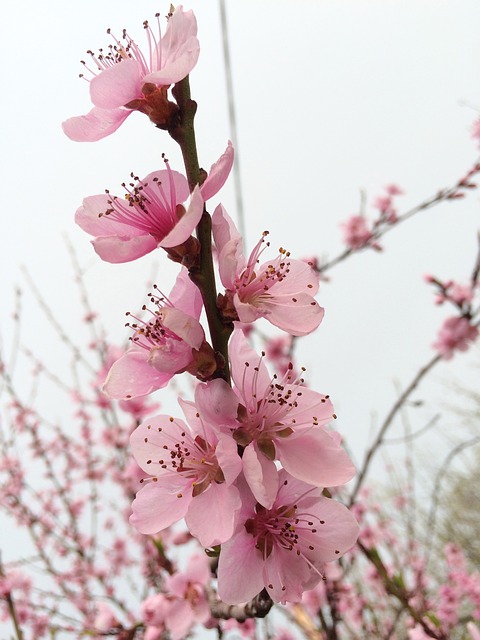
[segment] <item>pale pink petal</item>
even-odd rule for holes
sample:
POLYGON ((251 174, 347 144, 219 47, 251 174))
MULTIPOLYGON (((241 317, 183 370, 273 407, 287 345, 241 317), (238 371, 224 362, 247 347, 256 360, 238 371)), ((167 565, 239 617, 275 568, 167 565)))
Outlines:
POLYGON ((114 363, 109 372, 104 385, 104 390, 107 395, 112 398, 123 399, 145 395, 164 387, 168 383, 172 376, 171 374, 161 373, 148 364, 148 351, 141 349, 131 349, 118 360, 114 363))
POLYGON ((314 425, 324 425, 331 421, 334 417, 334 409, 329 397, 303 386, 300 389, 293 385, 284 385, 288 393, 289 388, 295 396, 300 392, 302 401, 297 403, 288 413, 288 421, 284 420, 286 425, 294 423, 295 429, 297 431, 303 427, 310 427, 314 425))
POLYGON ((157 533, 176 522, 184 517, 192 499, 190 492, 178 493, 167 493, 164 488, 158 487, 156 482, 151 481, 140 490, 132 504, 133 513, 130 517, 130 522, 139 532, 149 535, 157 533))
POLYGON ((94 142, 104 138, 115 132, 133 111, 121 108, 113 109, 102 109, 95 107, 88 114, 81 116, 71 117, 62 123, 62 128, 64 132, 71 140, 81 142, 94 142))
POLYGON ((250 488, 257 501, 268 509, 272 507, 276 497, 278 489, 278 472, 275 463, 257 451, 255 445, 252 443, 245 448, 242 459, 244 476, 247 481, 250 488))
POLYGON ((239 402, 238 398, 230 386, 223 380, 219 378, 209 381, 209 384, 198 384, 195 390, 195 402, 203 418, 214 426, 220 427, 224 426, 233 428, 237 426, 236 421, 238 406, 239 402))
POLYGON ((169 632, 168 637, 172 640, 183 640, 186 636, 188 631, 193 624, 197 622, 195 614, 191 604, 183 598, 172 601, 167 613, 165 621, 166 626, 169 632))
POLYGON ((212 217, 212 229, 215 245, 218 251, 218 260, 220 277, 223 284, 227 289, 234 289, 237 271, 242 271, 246 265, 246 261, 243 252, 243 241, 234 224, 222 205, 218 205, 215 210, 212 217))
POLYGON ((251 398, 253 403, 255 397, 261 397, 271 382, 271 378, 263 361, 258 355, 250 346, 241 329, 235 329, 232 335, 229 346, 229 352, 231 364, 232 377, 236 387, 241 393, 242 397, 246 399, 251 398))
POLYGON ((128 58, 104 70, 92 79, 90 83, 90 94, 92 102, 95 106, 105 109, 112 109, 124 106, 132 100, 138 98, 142 98, 141 87, 143 86, 142 75, 142 71, 139 62, 132 58, 128 58))
MULTIPOLYGON (((324 310, 309 294, 303 293, 297 293, 293 295, 272 295, 271 299, 266 295, 266 300, 262 302, 261 308, 265 309, 267 320, 279 328, 295 336, 303 336, 308 334, 315 330, 321 322, 324 316, 324 310)), ((241 321, 246 322, 242 317, 239 310, 237 309, 241 321)))
POLYGON ((187 269, 182 269, 179 274, 171 291, 168 298, 173 306, 198 320, 203 308, 203 302, 201 293, 197 286, 193 283, 189 277, 187 269))
POLYGON ((213 197, 223 186, 230 173, 234 159, 234 150, 231 142, 229 141, 226 149, 218 161, 214 163, 211 167, 207 178, 201 187, 202 195, 205 201, 206 201, 213 197))
MULTIPOLYGON (((277 292, 284 295, 291 294, 293 295, 298 292, 303 291, 308 292, 312 297, 317 293, 319 286, 319 275, 308 263, 301 260, 297 260, 289 259, 288 273, 286 277, 281 280, 274 283, 270 288, 270 293, 277 295, 277 292)), ((258 268, 258 273, 265 272, 268 268, 270 263, 265 263, 258 268)))
POLYGON ((159 246, 157 242, 151 235, 140 235, 142 236, 128 237, 122 236, 98 237, 92 241, 93 247, 100 258, 109 263, 122 263, 132 261, 149 253, 159 246))
POLYGON ((174 212, 177 204, 182 203, 186 201, 190 193, 186 177, 182 174, 174 170, 158 170, 148 174, 141 182, 146 185, 150 185, 154 182, 161 186, 163 194, 161 201, 166 210, 174 212))
POLYGON ((218 443, 215 450, 215 454, 220 467, 223 473, 225 480, 227 486, 231 485, 239 475, 242 470, 242 460, 238 454, 237 444, 231 435, 220 435, 218 443))
POLYGON ((145 76, 144 82, 150 82, 160 85, 167 85, 175 83, 186 77, 194 67, 198 59, 199 53, 199 43, 196 37, 197 31, 196 19, 193 11, 184 11, 180 4, 169 19, 166 31, 161 40, 161 68, 145 76))
POLYGON ((192 38, 186 42, 180 57, 172 61, 159 71, 148 74, 143 78, 144 82, 156 84, 158 86, 166 86, 178 82, 187 76, 197 63, 200 50, 197 38, 192 38))
POLYGON ((104 215, 111 205, 111 196, 104 194, 84 197, 82 204, 77 210, 75 214, 75 222, 86 232, 92 235, 108 237, 113 236, 120 236, 131 237, 145 235, 145 232, 130 225, 115 221, 108 215, 104 215))
POLYGON ((220 544, 231 538, 235 528, 238 514, 242 505, 238 489, 233 486, 228 486, 224 483, 220 484, 213 482, 207 490, 192 499, 185 518, 189 530, 200 542, 202 546, 206 547, 220 544))
POLYGON ((199 222, 203 213, 204 206, 204 202, 199 188, 196 186, 191 196, 189 207, 185 213, 170 232, 163 239, 160 243, 160 246, 167 248, 178 246, 187 240, 190 236, 199 222))
POLYGON ((163 344, 156 345, 151 348, 147 360, 149 365, 162 374, 168 374, 170 377, 186 368, 192 361, 192 347, 180 340, 169 339, 163 344))
POLYGON ((320 427, 315 427, 304 434, 293 434, 288 437, 275 439, 275 446, 277 455, 285 469, 293 476, 298 479, 315 486, 328 487, 338 486, 347 482, 355 475, 355 469, 348 455, 342 447, 338 445, 332 437, 320 427))
POLYGON ((212 218, 212 231, 215 244, 219 252, 221 251, 226 244, 232 240, 242 240, 241 236, 236 227, 233 221, 226 211, 223 205, 219 204, 215 209, 212 218))
POLYGON ((237 534, 228 541, 223 544, 221 549, 218 568, 218 594, 220 599, 227 604, 236 604, 247 602, 261 592, 264 587, 264 583, 262 574, 263 564, 262 554, 255 547, 256 539, 245 531, 245 527, 240 527, 237 534))
MULTIPOLYGON (((302 598, 305 582, 307 582, 312 572, 310 566, 305 562, 299 562, 298 556, 294 553, 287 554, 279 552, 278 548, 274 548, 272 554, 268 557, 263 570, 264 583, 268 592, 274 601, 282 603, 289 602, 299 602, 302 598)), ((319 578, 317 574, 317 583, 319 578)))
POLYGON ((158 474, 157 486, 168 487, 170 482, 172 491, 176 492, 191 480, 183 474, 166 472, 163 466, 163 462, 159 462, 160 452, 165 451, 164 446, 171 447, 172 437, 181 441, 181 434, 188 429, 181 419, 171 421, 169 415, 157 415, 141 423, 132 433, 130 437, 130 444, 132 452, 139 466, 147 473, 151 475, 158 474), (173 486, 172 477, 175 476, 175 486, 173 486))
POLYGON ((271 322, 270 313, 270 308, 264 300, 259 301, 257 305, 251 300, 244 302, 240 300, 239 296, 236 292, 233 298, 233 300, 236 312, 241 323, 252 323, 260 318, 265 317, 271 322))
POLYGON ((199 349, 205 337, 203 329, 199 322, 193 317, 176 308, 170 307, 165 307, 162 312, 163 318, 163 325, 178 336, 192 348, 199 349))

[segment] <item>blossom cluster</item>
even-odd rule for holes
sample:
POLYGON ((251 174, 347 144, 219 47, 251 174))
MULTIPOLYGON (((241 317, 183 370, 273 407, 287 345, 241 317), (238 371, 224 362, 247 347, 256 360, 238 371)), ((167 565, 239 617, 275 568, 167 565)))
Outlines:
MULTIPOLYGON (((275 257, 267 256, 270 244, 265 230, 249 255, 244 253, 242 238, 223 206, 219 203, 210 217, 207 201, 217 195, 227 179, 235 156, 230 142, 208 173, 186 160, 186 176, 172 168, 165 158, 165 169, 153 171, 141 179, 133 174, 122 185, 123 197, 109 193, 87 196, 75 214, 78 225, 91 236, 94 249, 100 258, 111 263, 129 262, 159 248, 180 265, 178 277, 168 296, 155 284, 141 313, 130 315, 131 346, 111 365, 103 389, 109 397, 128 403, 167 386, 172 377, 186 372, 196 379, 193 401, 179 399, 184 418, 164 414, 146 418, 130 435, 131 452, 145 476, 133 504, 130 522, 143 534, 156 535, 184 518, 189 531, 203 547, 216 550, 218 561, 218 595, 226 604, 246 603, 265 589, 275 602, 296 601, 324 577, 325 564, 342 556, 355 543, 359 527, 350 511, 339 502, 324 496, 323 489, 348 483, 356 470, 329 423, 335 418, 330 397, 308 389, 289 363, 281 376, 268 372, 265 353, 256 354, 242 328, 263 318, 290 336, 304 336, 316 330, 325 312, 315 299, 320 280, 311 263, 294 259, 282 246, 275 257), (205 263, 206 242, 214 244, 218 277, 225 290, 216 297, 216 281, 211 276, 214 262, 205 263), (202 229, 206 218, 213 231, 206 241, 202 229), (203 326, 204 314, 209 324, 209 333, 203 326)), ((169 16, 165 34, 156 36, 148 23, 144 24, 150 51, 146 56, 126 32, 109 47, 108 53, 90 54, 90 94, 94 106, 88 115, 68 119, 63 125, 65 133, 74 140, 95 141, 114 132, 134 110, 145 113, 158 128, 166 130, 184 151, 189 141, 185 124, 188 114, 179 91, 199 56, 195 16, 179 6, 169 16)))
POLYGON ((478 279, 479 271, 475 268, 469 283, 465 285, 460 284, 452 280, 443 281, 431 275, 426 275, 425 280, 436 288, 435 303, 441 305, 448 303, 455 308, 456 314, 445 319, 438 333, 436 341, 432 346, 444 359, 451 359, 456 351, 466 351, 479 335, 479 317, 480 309, 478 297, 479 287, 478 279))

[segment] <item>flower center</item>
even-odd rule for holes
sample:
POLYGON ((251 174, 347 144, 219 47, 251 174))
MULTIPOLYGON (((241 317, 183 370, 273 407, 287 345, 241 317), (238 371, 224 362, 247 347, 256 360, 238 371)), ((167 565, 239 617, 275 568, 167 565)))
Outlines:
MULTIPOLYGON (((129 322, 125 325, 134 331, 134 335, 130 339, 134 344, 143 348, 149 351, 153 348, 158 347, 164 347, 170 340, 180 341, 180 338, 163 324, 164 314, 163 308, 168 305, 171 306, 166 296, 149 293, 150 302, 156 305, 157 309, 153 310, 150 309, 144 304, 141 309, 151 315, 151 319, 146 321, 127 311, 126 315, 135 319, 137 321, 132 323, 129 322)), ((158 291, 158 287, 154 284, 154 290, 158 291)))
MULTIPOLYGON (((198 435, 194 438, 183 429, 180 433, 180 439, 178 439, 178 432, 169 434, 162 427, 158 427, 158 431, 163 431, 166 438, 162 448, 164 452, 158 462, 163 469, 179 473, 192 480, 192 493, 194 497, 206 490, 212 482, 222 483, 225 479, 218 463, 215 453, 215 448, 202 437, 198 435)), ((169 419, 174 422, 173 418, 169 419)))
MULTIPOLYGON (((157 176, 153 178, 151 182, 144 182, 132 173, 131 177, 137 182, 122 183, 122 187, 127 191, 124 199, 113 196, 108 200, 109 208, 105 211, 99 214, 99 218, 105 216, 114 221, 133 227, 153 236, 160 242, 171 231, 185 211, 184 207, 176 203, 176 191, 172 173, 167 160, 165 160, 170 189, 166 190, 157 176)), ((106 189, 106 194, 110 197, 110 192, 106 189)))

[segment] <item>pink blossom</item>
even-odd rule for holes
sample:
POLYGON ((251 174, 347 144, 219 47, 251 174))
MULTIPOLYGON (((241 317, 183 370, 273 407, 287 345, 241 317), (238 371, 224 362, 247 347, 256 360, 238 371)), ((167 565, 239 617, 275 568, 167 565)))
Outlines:
POLYGON ((107 603, 100 601, 97 605, 97 614, 94 621, 93 625, 95 629, 101 632, 108 632, 111 628, 116 627, 120 624, 114 613, 112 609, 107 603))
POLYGON ((202 556, 193 556, 189 561, 185 571, 167 577, 165 581, 165 587, 168 591, 171 601, 166 617, 165 625, 170 634, 172 640, 180 640, 186 637, 190 628, 196 624, 204 624, 210 619, 210 608, 204 587, 210 582, 211 574, 207 556, 202 556))
POLYGON ((280 488, 270 509, 266 509, 256 501, 246 485, 239 483, 242 499, 242 508, 238 525, 233 537, 222 545, 218 569, 218 594, 223 601, 230 604, 236 604, 248 601, 265 588, 275 602, 300 601, 304 591, 312 588, 322 579, 324 564, 338 558, 351 548, 357 539, 358 526, 352 514, 341 504, 322 495, 322 489, 313 487, 289 475, 285 470, 280 470, 280 488))
POLYGON ((166 88, 186 77, 196 64, 199 53, 199 44, 196 36, 197 30, 196 20, 192 11, 185 11, 180 4, 170 16, 165 33, 162 37, 157 13, 158 37, 145 21, 144 26, 147 37, 149 53, 146 57, 124 29, 123 38, 124 43, 112 36, 115 44, 109 45, 107 53, 101 52, 97 55, 89 51, 94 68, 90 68, 83 62, 85 69, 93 76, 90 82, 90 96, 94 107, 88 114, 67 119, 62 125, 65 134, 71 139, 77 141, 97 141, 113 133, 135 109, 145 113, 158 125, 159 119, 168 117, 172 108, 166 98, 166 88))
POLYGON ((367 224, 365 217, 361 215, 353 215, 346 222, 339 225, 342 227, 344 235, 344 242, 349 248, 354 250, 362 248, 368 245, 373 238, 373 235, 367 224))
POLYGON ((479 144, 480 142, 480 118, 477 118, 472 125, 471 130, 471 137, 477 141, 479 144))
POLYGON ((275 459, 293 476, 315 486, 335 486, 345 483, 353 477, 355 470, 349 457, 340 445, 337 434, 327 431, 324 426, 334 418, 333 408, 329 398, 302 386, 303 381, 291 378, 288 371, 284 378, 271 377, 263 361, 248 344, 241 330, 236 329, 233 334, 229 347, 232 375, 235 385, 233 390, 221 380, 214 380, 206 385, 198 385, 196 393, 196 403, 205 418, 233 436, 237 443, 244 448, 242 462, 244 475, 257 501, 267 508, 271 508, 278 490, 279 477, 275 459))
POLYGON ((156 416, 141 424, 132 434, 130 440, 132 452, 137 462, 144 471, 152 476, 139 492, 132 506, 133 514, 130 521, 141 533, 150 534, 158 532, 184 517, 191 533, 205 546, 219 544, 231 537, 236 523, 236 516, 240 507, 240 495, 233 483, 241 471, 241 461, 238 455, 236 442, 230 436, 216 433, 212 427, 202 419, 195 406, 188 403, 181 403, 189 423, 164 415, 156 416))
POLYGON ((141 606, 142 619, 145 625, 156 627, 163 627, 169 604, 167 598, 162 594, 156 594, 146 598, 143 602, 141 606))
POLYGON ((135 177, 135 182, 123 186, 127 192, 124 198, 113 197, 109 193, 86 197, 75 215, 75 221, 83 230, 96 238, 91 242, 96 252, 103 260, 113 263, 122 263, 137 259, 159 247, 170 249, 180 245, 188 240, 198 223, 203 212, 204 201, 199 188, 195 188, 192 194, 189 206, 185 208, 183 204, 189 196, 189 190, 186 178, 176 171, 172 171, 166 161, 166 170, 152 172, 142 180, 135 177))
POLYGON ((461 306, 468 303, 472 301, 474 296, 474 292, 472 286, 468 285, 461 285, 457 283, 452 282, 447 292, 447 297, 452 301, 458 305, 461 306))
POLYGON ((19 570, 12 570, 4 575, 0 575, 0 597, 4 597, 10 594, 14 590, 22 591, 24 594, 28 594, 31 590, 32 584, 30 578, 19 570))
POLYGON ((393 183, 391 183, 385 187, 387 194, 391 196, 401 195, 405 194, 401 187, 393 183))
POLYGON ((215 210, 212 219, 214 240, 218 253, 219 269, 222 282, 226 289, 224 300, 224 312, 245 323, 250 323, 263 316, 274 325, 294 335, 305 335, 317 328, 323 318, 324 311, 313 298, 318 290, 319 277, 311 266, 300 260, 291 260, 289 252, 281 248, 277 257, 273 260, 259 265, 264 248, 270 246, 265 241, 266 231, 247 259, 244 257, 242 239, 233 222, 220 204, 215 210))
POLYGON ((447 360, 452 358, 456 350, 462 351, 466 351, 470 345, 478 336, 479 331, 477 327, 473 326, 468 318, 459 316, 446 318, 438 334, 437 341, 432 345, 435 350, 447 360))
POLYGON ((150 320, 142 320, 138 317, 131 327, 134 331, 131 347, 113 364, 105 381, 104 390, 111 398, 128 399, 148 394, 165 386, 176 373, 183 371, 191 365, 195 357, 195 352, 199 350, 204 342, 204 330, 198 321, 202 307, 201 293, 188 277, 186 270, 182 270, 168 298, 152 295, 150 300, 157 307, 153 311, 145 309, 150 315, 150 320))

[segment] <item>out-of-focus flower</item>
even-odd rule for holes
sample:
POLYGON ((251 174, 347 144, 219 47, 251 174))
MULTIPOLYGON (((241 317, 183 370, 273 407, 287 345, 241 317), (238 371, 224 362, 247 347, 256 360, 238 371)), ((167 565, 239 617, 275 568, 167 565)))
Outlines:
POLYGON ((452 358, 455 351, 466 351, 474 340, 478 337, 479 332, 477 327, 472 325, 467 317, 454 316, 446 319, 443 324, 438 334, 436 342, 432 345, 435 350, 447 360, 452 358))

